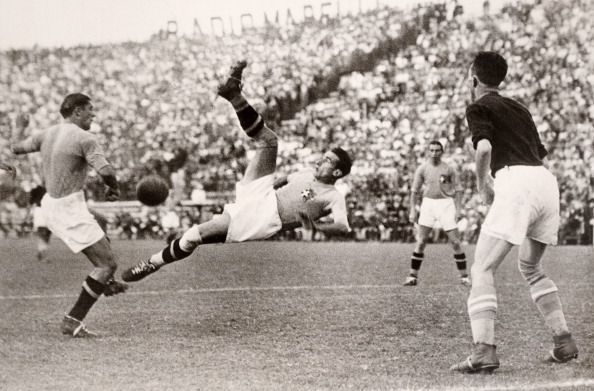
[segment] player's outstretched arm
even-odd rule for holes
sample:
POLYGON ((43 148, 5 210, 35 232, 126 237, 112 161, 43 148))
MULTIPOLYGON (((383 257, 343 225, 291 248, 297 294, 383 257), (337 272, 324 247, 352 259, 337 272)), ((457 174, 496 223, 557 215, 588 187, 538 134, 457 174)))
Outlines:
MULTIPOLYGON (((316 232, 314 231, 319 231, 330 235, 335 234, 344 234, 350 232, 350 227, 345 223, 340 221, 328 222, 314 222, 307 213, 303 212, 298 212, 302 227, 306 230, 316 232)), ((331 213, 329 210, 327 215, 331 213)))
POLYGON ((32 136, 28 137, 25 137, 25 131, 29 124, 29 116, 26 114, 19 114, 16 119, 15 125, 12 129, 11 133, 10 148, 13 154, 24 154, 39 151, 39 145, 35 141, 32 136))
POLYGON ((280 188, 288 184, 288 177, 286 176, 281 176, 283 177, 276 178, 274 182, 273 187, 275 190, 280 188))

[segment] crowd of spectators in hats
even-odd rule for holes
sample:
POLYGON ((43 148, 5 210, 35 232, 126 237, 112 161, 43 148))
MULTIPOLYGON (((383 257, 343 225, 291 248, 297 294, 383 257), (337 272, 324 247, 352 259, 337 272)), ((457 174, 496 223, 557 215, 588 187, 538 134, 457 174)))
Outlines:
MULTIPOLYGON (((250 156, 250 142, 241 133, 232 109, 214 94, 219 82, 223 80, 234 60, 247 58, 244 93, 280 136, 279 171, 287 172, 312 164, 329 145, 341 145, 352 153, 355 161, 351 175, 337 185, 347 196, 353 233, 346 239, 412 242, 415 232, 408 218, 410 187, 415 168, 423 161, 429 140, 438 139, 445 145, 444 161, 455 166, 464 187, 462 217, 458 225, 466 242, 475 242, 486 210, 475 191, 473 152, 463 111, 470 100, 465 77, 473 54, 479 50, 496 50, 508 60, 509 73, 503 86, 505 95, 520 99, 530 110, 549 154, 547 163, 559 180, 561 195, 561 243, 591 239, 592 199, 594 92, 594 58, 587 44, 594 38, 593 9, 586 0, 555 1, 545 0, 508 5, 496 13, 469 18, 455 2, 420 5, 409 9, 379 8, 360 14, 291 25, 270 25, 229 36, 157 37, 147 42, 50 49, 17 50, 0 53, 0 159, 9 159, 7 145, 11 124, 18 112, 31 114, 31 128, 44 128, 60 120, 58 108, 65 94, 78 90, 91 95, 98 115, 91 130, 97 133, 119 175, 123 199, 133 200, 137 180, 150 172, 167 178, 173 190, 169 207, 110 213, 111 229, 123 237, 161 237, 207 218, 232 197, 235 182, 240 179, 250 156), (199 204, 207 198, 220 206, 204 208, 182 207, 179 202, 192 199, 199 204)), ((26 234, 29 222, 25 193, 40 182, 38 157, 18 158, 19 186, 0 206, 0 234, 26 234)), ((91 203, 102 200, 104 188, 99 178, 91 174, 86 191, 91 203)), ((279 234, 276 239, 300 239, 300 230, 279 234)), ((437 232, 435 240, 444 240, 437 232)))

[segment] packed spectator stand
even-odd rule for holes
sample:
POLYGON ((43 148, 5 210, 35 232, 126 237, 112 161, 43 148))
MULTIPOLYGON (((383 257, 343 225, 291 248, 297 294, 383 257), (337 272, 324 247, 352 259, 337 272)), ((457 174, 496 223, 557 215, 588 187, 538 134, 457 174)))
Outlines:
MULTIPOLYGON (((543 0, 508 5, 497 13, 469 18, 455 2, 420 5, 410 9, 380 8, 354 15, 350 14, 295 24, 272 24, 226 36, 198 35, 189 37, 157 34, 148 42, 50 49, 13 50, 0 53, 0 158, 7 159, 9 131, 15 114, 29 112, 32 128, 44 128, 60 120, 58 109, 65 94, 79 90, 92 96, 98 114, 92 130, 101 136, 108 158, 117 170, 124 200, 134 200, 134 187, 140 177, 155 172, 168 180, 173 188, 169 205, 154 210, 123 202, 121 208, 107 208, 101 203, 104 189, 99 177, 92 177, 87 186, 87 197, 110 216, 111 228, 123 237, 165 237, 175 230, 175 218, 164 224, 166 215, 177 214, 179 228, 207 219, 232 197, 235 182, 240 179, 249 157, 249 140, 241 134, 233 110, 213 93, 235 59, 248 59, 244 91, 281 137, 279 168, 283 173, 312 164, 327 145, 340 145, 351 151, 356 160, 351 175, 338 185, 347 195, 353 232, 350 240, 413 241, 413 226, 408 220, 410 186, 415 168, 422 162, 428 141, 438 139, 446 145, 445 160, 456 167, 464 186, 462 221, 458 223, 465 242, 475 242, 486 210, 475 191, 473 153, 464 112, 469 99, 465 73, 474 51, 497 50, 508 59, 510 71, 503 87, 505 95, 519 99, 530 109, 549 153, 547 163, 559 180, 561 191, 561 243, 591 243, 594 200, 592 191, 594 166, 594 57, 588 47, 593 35, 594 3, 590 0, 551 1, 543 0)), ((18 158, 19 184, 13 196, 6 196, 0 206, 0 235, 25 235, 30 228, 26 192, 41 182, 38 158, 18 158)), ((278 235, 276 239, 299 239, 299 231, 278 235)))

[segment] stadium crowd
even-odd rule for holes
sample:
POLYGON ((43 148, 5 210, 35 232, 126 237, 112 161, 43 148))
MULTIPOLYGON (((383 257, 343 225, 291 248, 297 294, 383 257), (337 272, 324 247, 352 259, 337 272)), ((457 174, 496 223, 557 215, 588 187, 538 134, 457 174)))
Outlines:
MULTIPOLYGON (((327 144, 345 146, 355 157, 352 175, 338 186, 347 194, 353 240, 413 241, 413 228, 407 217, 412 174, 423 159, 428 142, 437 138, 446 146, 445 161, 455 165, 464 187, 462 218, 458 224, 465 242, 474 242, 486 211, 475 191, 473 153, 463 112, 469 99, 464 76, 473 51, 498 50, 508 59, 510 70, 503 93, 521 99, 531 111, 548 152, 548 163, 560 182, 562 214, 561 242, 580 242, 592 238, 594 150, 593 128, 594 110, 594 59, 588 44, 594 37, 592 0, 561 1, 541 0, 508 5, 496 14, 489 14, 487 1, 484 16, 468 18, 455 2, 418 5, 411 9, 380 8, 360 14, 287 25, 270 25, 229 36, 155 37, 147 42, 51 49, 12 50, 0 53, 0 135, 0 158, 5 158, 11 123, 18 112, 31 114, 31 127, 42 128, 59 121, 58 105, 67 93, 80 90, 90 94, 99 113, 92 130, 100 134, 112 164, 116 167, 124 199, 133 200, 135 183, 147 173, 157 173, 168 180, 173 188, 171 206, 132 214, 124 212, 111 215, 112 229, 125 237, 164 237, 177 228, 200 220, 217 209, 201 211, 178 203, 202 192, 196 203, 204 201, 204 192, 221 204, 230 198, 234 184, 242 175, 249 153, 248 140, 241 136, 232 110, 215 97, 216 88, 234 59, 248 58, 245 91, 281 138, 279 166, 288 171, 314 162, 327 144)), ((19 164, 20 187, 0 207, 0 232, 27 233, 26 191, 40 183, 38 162, 19 164)), ((87 186, 89 198, 101 202, 104 190, 97 176, 87 186)), ((299 231, 276 236, 287 239, 299 238, 299 231)))

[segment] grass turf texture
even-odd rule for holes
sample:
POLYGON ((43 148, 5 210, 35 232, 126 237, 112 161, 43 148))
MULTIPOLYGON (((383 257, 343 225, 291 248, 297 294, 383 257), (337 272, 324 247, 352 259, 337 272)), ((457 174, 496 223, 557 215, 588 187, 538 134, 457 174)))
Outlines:
MULTIPOLYGON (((465 306, 468 290, 459 284, 451 249, 445 245, 428 245, 418 287, 401 287, 409 267, 412 245, 365 243, 295 243, 269 242, 204 246, 188 259, 167 267, 132 286, 128 294, 99 300, 85 321, 90 329, 103 333, 101 338, 92 340, 72 339, 59 334, 60 320, 79 294, 81 283, 92 267, 81 255, 73 255, 55 238, 49 251, 50 264, 36 262, 34 239, 1 240, 0 246, 0 390, 157 390, 236 389, 240 390, 427 389, 546 389, 585 390, 594 388, 594 333, 593 284, 594 268, 592 247, 553 247, 545 256, 545 270, 559 286, 566 315, 580 347, 580 359, 562 366, 539 362, 551 347, 551 339, 518 272, 513 252, 498 270, 499 320, 496 333, 502 367, 492 376, 451 374, 447 368, 470 353, 471 337, 465 306)), ((120 259, 120 271, 160 249, 164 243, 155 241, 114 241, 114 247, 120 259)), ((473 248, 467 248, 467 255, 472 259, 473 248)))

